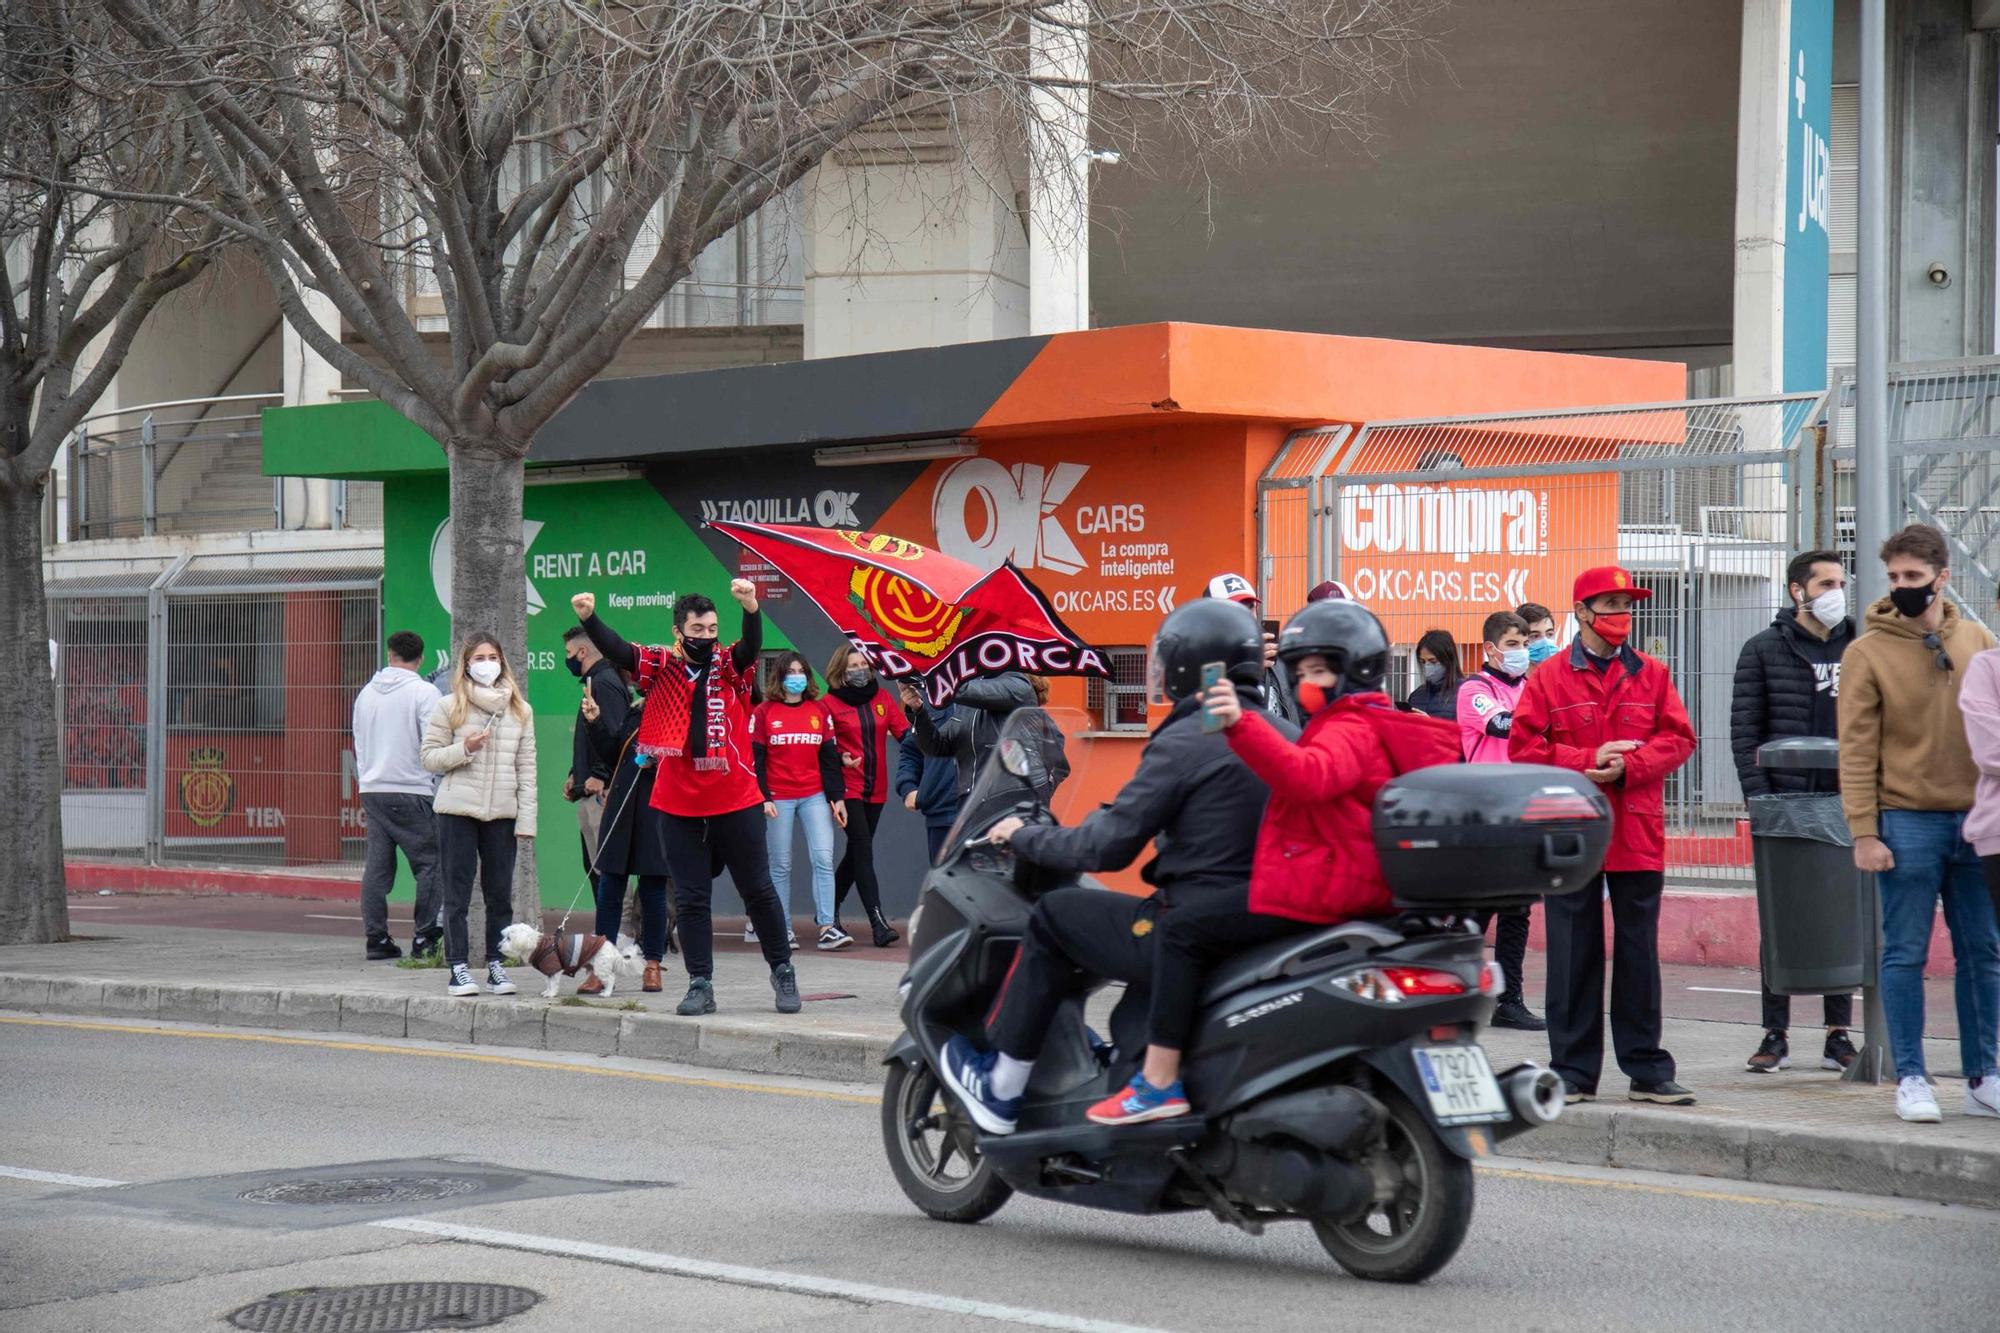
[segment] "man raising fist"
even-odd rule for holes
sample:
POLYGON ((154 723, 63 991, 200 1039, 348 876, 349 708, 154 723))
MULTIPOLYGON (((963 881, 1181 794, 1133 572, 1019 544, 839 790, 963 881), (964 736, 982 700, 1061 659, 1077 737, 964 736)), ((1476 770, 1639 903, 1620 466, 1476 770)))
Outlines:
POLYGON ((633 748, 641 761, 659 765, 649 801, 666 819, 668 858, 675 887, 679 936, 692 981, 676 1012, 687 1017, 715 1012, 711 911, 713 852, 729 870, 754 925, 771 973, 778 1011, 791 1014, 801 1007, 782 906, 772 884, 749 730, 762 621, 753 584, 738 578, 729 591, 742 610, 742 635, 727 651, 721 651, 716 604, 701 594, 683 594, 674 603, 675 644, 642 647, 629 644, 596 616, 594 594, 574 595, 572 606, 593 643, 608 661, 630 672, 647 699, 633 748))

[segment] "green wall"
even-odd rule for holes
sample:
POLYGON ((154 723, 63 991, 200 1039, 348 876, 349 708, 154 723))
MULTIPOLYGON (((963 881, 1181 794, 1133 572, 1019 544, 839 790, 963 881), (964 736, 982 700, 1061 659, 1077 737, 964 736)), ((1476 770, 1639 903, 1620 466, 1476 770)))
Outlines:
MULTIPOLYGON (((544 905, 565 908, 581 890, 580 911, 589 907, 575 810, 560 795, 571 758, 579 685, 563 665, 562 633, 576 623, 568 599, 579 590, 595 592, 600 614, 631 642, 666 643, 672 636, 671 598, 681 590, 704 591, 722 607, 724 640, 733 639, 741 627, 725 589, 734 572, 726 570, 648 482, 636 480, 528 485, 524 499, 529 584, 527 691, 535 710, 540 784, 538 871, 544 905)), ((408 628, 424 637, 428 671, 437 669, 449 645, 450 617, 437 592, 450 564, 438 534, 448 511, 446 478, 439 476, 392 478, 384 487, 384 634, 408 628)), ((396 897, 407 900, 414 891, 406 869, 400 869, 396 897)), ((766 648, 787 646, 766 616, 766 648)))

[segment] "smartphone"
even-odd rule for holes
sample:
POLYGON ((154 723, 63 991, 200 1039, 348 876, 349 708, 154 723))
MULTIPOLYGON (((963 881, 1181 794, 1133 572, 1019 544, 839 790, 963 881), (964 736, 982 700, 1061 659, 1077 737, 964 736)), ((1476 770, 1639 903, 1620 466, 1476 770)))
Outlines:
POLYGON ((1267 638, 1275 639, 1280 631, 1280 621, 1276 619, 1264 619, 1261 623, 1262 632, 1267 638))
POLYGON ((1225 678, 1227 667, 1223 662, 1209 662, 1201 666, 1201 688, 1204 699, 1202 725, 1203 732, 1215 732, 1222 729, 1222 722, 1206 705, 1206 696, 1210 689, 1225 678))

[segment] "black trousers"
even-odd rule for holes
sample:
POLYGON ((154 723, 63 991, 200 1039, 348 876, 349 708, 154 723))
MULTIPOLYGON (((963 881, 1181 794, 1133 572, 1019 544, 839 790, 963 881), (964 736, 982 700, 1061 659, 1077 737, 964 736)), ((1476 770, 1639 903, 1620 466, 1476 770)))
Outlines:
POLYGON ((501 961, 500 940, 502 931, 512 920, 512 883, 516 856, 515 821, 511 819, 484 821, 461 815, 439 814, 437 820, 441 880, 444 884, 444 953, 447 964, 469 963, 468 914, 476 873, 485 901, 485 962, 501 961))
MULTIPOLYGON (((637 889, 640 906, 641 953, 646 960, 657 962, 664 959, 671 919, 667 904, 669 881, 667 876, 639 875, 637 889)), ((599 874, 596 884, 595 933, 616 940, 623 916, 628 876, 608 873, 599 874)))
POLYGON ((1608 872, 1583 890, 1545 899, 1548 939, 1547 1019, 1552 1069, 1584 1090, 1596 1090, 1603 1063, 1605 952, 1602 933, 1607 888, 1614 930, 1610 1007, 1612 1035, 1619 1067, 1633 1081, 1655 1083, 1672 1079, 1677 1071, 1673 1057, 1662 1048, 1662 989, 1657 934, 1665 874, 1657 871, 1608 872))
POLYGON ((1039 1054, 1060 1004, 1100 978, 1127 982, 1127 991, 1112 1018, 1112 1040, 1122 1051, 1131 1052, 1142 1044, 1144 1017, 1148 1011, 1155 956, 1152 935, 1158 902, 1100 889, 1072 888, 1051 892, 1040 899, 1031 913, 1028 929, 986 1024, 993 1048, 1013 1058, 1032 1062, 1039 1054))
POLYGON ((1987 881, 1989 893, 1992 898, 1996 916, 2000 916, 2000 855, 1981 857, 1982 865, 1987 881))
POLYGON ((1286 918, 1251 913, 1248 885, 1222 890, 1204 889, 1195 894, 1182 894, 1168 911, 1160 912, 1154 933, 1156 954, 1149 1012, 1149 1039, 1152 1044, 1177 1051, 1184 1050, 1197 1022, 1203 985, 1212 968, 1232 953, 1319 927, 1286 918))
MULTIPOLYGON (((1767 1030, 1784 1031, 1789 1030, 1792 997, 1774 994, 1766 986, 1762 993, 1762 1023, 1767 1030)), ((1829 1028, 1847 1028, 1852 1026, 1853 999, 1851 994, 1828 994, 1823 997, 1824 1024, 1829 1028)))
POLYGON ((1491 913, 1481 913, 1476 918, 1482 934, 1497 915, 1499 923, 1496 933, 1494 955, 1503 975, 1505 997, 1525 1001, 1524 986, 1524 966, 1530 931, 1530 907, 1491 913))
POLYGON ((871 921, 880 914, 879 884, 874 860, 873 841, 884 811, 884 803, 852 801, 847 802, 848 816, 845 853, 835 869, 835 920, 851 886, 858 892, 863 906, 871 921))
POLYGON ((926 829, 929 863, 935 866, 939 858, 940 853, 946 844, 950 831, 950 826, 927 825, 926 829))
POLYGON ((716 861, 730 873, 757 933, 765 960, 774 968, 789 962, 788 923, 771 879, 761 803, 729 814, 706 817, 665 816, 667 847, 677 906, 677 926, 682 950, 691 977, 714 977, 711 903, 716 861))

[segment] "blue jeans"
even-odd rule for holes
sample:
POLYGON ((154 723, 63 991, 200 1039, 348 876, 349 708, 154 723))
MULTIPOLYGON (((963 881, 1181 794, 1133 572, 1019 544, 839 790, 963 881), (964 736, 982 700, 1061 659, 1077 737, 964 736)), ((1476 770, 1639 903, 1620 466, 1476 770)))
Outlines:
POLYGON ((823 794, 803 798, 775 800, 776 816, 766 821, 767 850, 772 880, 788 920, 790 916, 790 878, 794 819, 803 826, 812 872, 812 890, 815 922, 822 927, 834 923, 834 823, 831 808, 823 794))
POLYGON ((1881 991, 1898 1078, 1926 1075, 1922 1043, 1925 1000, 1922 976, 1938 904, 1942 900, 1956 966, 1955 993, 1963 1074, 1971 1078, 1997 1073, 1996 1042, 2000 1040, 2000 928, 1975 849, 1963 839, 1964 813, 1883 810, 1879 818, 1880 835, 1895 858, 1895 868, 1878 876, 1883 928, 1881 991))

